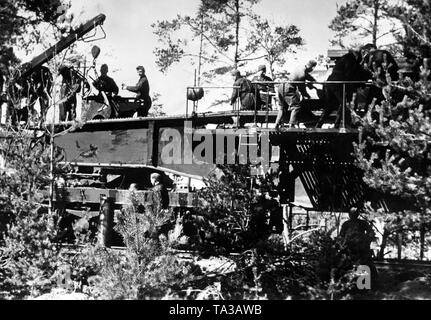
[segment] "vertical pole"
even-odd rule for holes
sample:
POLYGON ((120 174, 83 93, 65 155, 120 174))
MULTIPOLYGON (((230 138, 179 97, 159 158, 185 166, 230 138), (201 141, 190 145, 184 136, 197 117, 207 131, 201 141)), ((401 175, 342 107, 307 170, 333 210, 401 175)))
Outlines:
MULTIPOLYGON (((6 116, 3 115, 5 110, 6 110, 6 103, 2 101, 2 96, 4 91, 6 91, 6 88, 3 92, 3 87, 7 88, 6 87, 6 84, 2 85, 0 85, 0 124, 6 124, 6 116)), ((1 73, 1 69, 0 71, 0 83, 3 83, 3 76, 1 73)))
MULTIPOLYGON (((196 89, 197 73, 196 68, 194 71, 194 86, 196 89)), ((194 114, 197 110, 196 111, 197 107, 197 102, 195 101, 193 101, 193 112, 194 114)), ((193 90, 195 90, 194 88, 193 90)))
POLYGON ((343 93, 342 110, 342 131, 345 132, 345 116, 346 100, 346 87, 345 89, 346 84, 344 82, 343 85, 343 93))
POLYGON ((189 87, 187 87, 186 92, 186 118, 188 118, 188 97, 189 87))
POLYGON ((266 127, 268 130, 269 114, 269 102, 271 98, 272 100, 272 96, 270 96, 269 87, 267 87, 266 104, 266 113, 265 117, 266 127))
POLYGON ((111 245, 113 225, 114 213, 113 199, 109 198, 104 195, 101 195, 100 202, 100 221, 99 240, 99 244, 103 247, 110 247, 111 245))
POLYGON ((397 234, 397 256, 398 260, 401 260, 402 258, 402 231, 398 231, 397 234))
POLYGON ((285 249, 287 250, 290 237, 289 231, 288 220, 289 222, 288 212, 288 208, 287 210, 288 205, 286 204, 282 204, 283 210, 283 236, 285 244, 285 249))
POLYGON ((420 260, 422 261, 424 258, 425 240, 425 224, 423 223, 421 223, 420 230, 420 260))
MULTIPOLYGON (((50 176, 49 197, 49 215, 51 216, 54 212, 55 211, 54 204, 54 194, 55 190, 54 189, 55 187, 54 182, 55 184, 54 177, 54 151, 55 145, 54 147, 55 115, 55 110, 56 100, 55 95, 53 95, 52 106, 52 118, 49 132, 50 136, 50 170, 50 176)), ((48 113, 48 108, 47 111, 48 113)))
POLYGON ((240 92, 240 88, 235 89, 233 90, 237 90, 238 95, 236 96, 238 97, 236 101, 237 115, 237 121, 236 125, 237 129, 239 128, 240 116, 240 98, 239 94, 240 92))
POLYGON ((292 230, 293 214, 293 205, 291 204, 289 204, 289 216, 288 225, 289 229, 289 233, 290 235, 292 230))
MULTIPOLYGON (((79 115, 80 115, 79 119, 83 119, 83 102, 81 102, 79 108, 79 115)), ((86 72, 87 72, 86 63, 87 62, 85 58, 84 63, 83 71, 84 79, 88 78, 87 77, 86 72)), ((85 98, 84 97, 85 90, 85 86, 84 83, 82 83, 81 88, 81 99, 85 98)), ((78 118, 78 107, 77 105, 76 118, 78 118)), ((111 109, 111 114, 113 110, 112 111, 112 106, 111 109)))
POLYGON ((255 97, 254 102, 255 100, 254 107, 254 122, 256 128, 257 126, 257 99, 258 89, 256 85, 255 88, 255 97))

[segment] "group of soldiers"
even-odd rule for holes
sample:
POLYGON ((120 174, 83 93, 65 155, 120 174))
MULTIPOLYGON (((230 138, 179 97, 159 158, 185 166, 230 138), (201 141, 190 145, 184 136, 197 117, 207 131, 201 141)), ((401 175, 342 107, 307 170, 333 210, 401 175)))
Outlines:
MULTIPOLYGON (((17 71, 15 75, 8 77, 8 70, 0 65, 0 103, 8 102, 8 110, 11 117, 12 123, 27 122, 29 118, 36 115, 35 106, 37 101, 39 101, 40 111, 39 117, 44 120, 52 99, 53 77, 51 72, 47 67, 43 66, 39 67, 31 72, 29 76, 21 76, 17 71)), ((82 74, 74 68, 70 66, 63 65, 57 70, 62 79, 61 83, 59 104, 60 110, 60 121, 70 121, 76 118, 77 96, 84 86, 85 90, 89 90, 90 86, 88 82, 82 74)), ((150 95, 150 88, 148 79, 143 66, 138 66, 136 69, 138 73, 139 79, 135 86, 122 85, 122 89, 136 93, 136 101, 138 101, 140 106, 137 110, 138 116, 143 117, 147 116, 152 103, 150 95)), ((99 98, 103 103, 102 91, 106 96, 111 106, 116 104, 119 88, 113 79, 108 76, 109 69, 107 65, 103 64, 100 69, 100 75, 93 83, 94 87, 99 91, 99 98)))
MULTIPOLYGON (((65 115, 69 115, 60 120, 70 121, 76 117, 76 93, 81 90, 80 84, 82 81, 76 72, 73 68, 63 67, 59 69, 63 79, 62 84, 62 102, 64 106, 65 115)), ((151 107, 152 101, 149 93, 150 91, 149 81, 145 73, 145 69, 142 65, 136 68, 139 78, 138 83, 134 86, 128 86, 122 83, 122 89, 123 89, 136 93, 136 100, 140 102, 141 107, 137 111, 137 115, 140 117, 144 117, 148 115, 148 112, 151 107)), ((115 110, 119 108, 116 105, 116 98, 119 92, 119 88, 114 80, 109 75, 108 77, 109 68, 107 64, 103 64, 100 69, 100 76, 93 82, 93 86, 99 91, 99 95, 100 101, 104 101, 102 93, 106 95, 109 105, 115 110)))
MULTIPOLYGON (((266 69, 264 65, 258 68, 259 74, 250 81, 237 70, 232 73, 235 79, 231 102, 233 106, 239 98, 241 110, 272 110, 272 97, 276 95, 279 106, 279 112, 274 126, 278 129, 283 122, 287 122, 287 127, 294 127, 298 126, 299 119, 298 115, 302 112, 306 113, 306 102, 311 98, 306 88, 316 89, 316 95, 322 103, 323 111, 314 127, 321 128, 332 112, 336 110, 335 128, 339 128, 343 120, 344 126, 348 127, 352 125, 351 108, 350 103, 356 103, 355 98, 359 88, 365 93, 365 106, 370 105, 373 100, 379 103, 390 98, 388 93, 393 91, 406 73, 404 69, 400 70, 397 63, 389 51, 376 48, 372 43, 350 50, 336 61, 331 73, 320 90, 312 84, 316 81, 311 74, 317 65, 316 61, 311 60, 304 65, 298 67, 287 77, 280 79, 275 93, 275 82, 266 75, 266 69), (288 114, 290 118, 284 119, 288 114)), ((420 78, 419 70, 409 75, 414 82, 420 78)))
POLYGON ((301 110, 301 99, 310 99, 311 97, 306 88, 318 89, 311 83, 317 81, 311 74, 317 65, 316 60, 309 60, 306 64, 295 69, 288 77, 282 79, 287 82, 278 83, 276 95, 274 82, 266 73, 266 65, 259 66, 257 75, 250 81, 237 70, 232 73, 235 79, 234 88, 231 99, 231 104, 234 105, 239 98, 241 110, 272 110, 273 98, 276 96, 280 107, 278 116, 275 125, 277 129, 280 125, 281 121, 290 111, 290 117, 287 126, 292 127, 298 125, 298 115, 301 110))

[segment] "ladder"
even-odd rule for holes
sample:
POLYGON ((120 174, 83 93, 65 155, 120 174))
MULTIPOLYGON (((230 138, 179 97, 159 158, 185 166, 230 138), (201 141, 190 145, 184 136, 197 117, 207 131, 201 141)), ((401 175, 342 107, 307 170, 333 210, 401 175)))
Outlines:
POLYGON ((256 131, 252 132, 241 133, 239 136, 239 141, 237 153, 238 157, 239 164, 246 164, 250 166, 252 183, 253 185, 253 177, 257 175, 259 171, 260 161, 259 162, 260 154, 259 135, 256 131))

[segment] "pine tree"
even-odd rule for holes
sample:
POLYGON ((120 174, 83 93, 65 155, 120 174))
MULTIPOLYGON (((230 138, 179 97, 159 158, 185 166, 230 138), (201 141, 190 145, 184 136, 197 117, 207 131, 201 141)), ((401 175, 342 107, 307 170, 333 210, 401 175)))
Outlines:
POLYGON ((420 81, 414 83, 410 78, 404 78, 386 89, 388 99, 379 105, 372 104, 369 108, 367 115, 362 119, 358 119, 360 126, 362 140, 355 148, 357 164, 364 172, 364 181, 372 188, 395 199, 400 199, 401 206, 394 208, 388 203, 393 211, 384 215, 387 224, 384 237, 388 238, 391 233, 406 230, 420 230, 422 234, 422 249, 421 256, 423 256, 423 233, 429 229, 431 220, 431 126, 430 118, 431 112, 431 84, 429 80, 430 71, 425 65, 421 69, 420 81))

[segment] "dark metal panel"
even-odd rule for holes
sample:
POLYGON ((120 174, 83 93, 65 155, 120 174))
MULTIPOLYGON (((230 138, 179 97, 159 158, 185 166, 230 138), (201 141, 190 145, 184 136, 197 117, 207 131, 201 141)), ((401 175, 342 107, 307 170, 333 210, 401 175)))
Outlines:
POLYGON ((63 153, 63 157, 62 161, 69 162, 74 162, 98 164, 98 163, 123 164, 151 164, 151 149, 148 144, 150 131, 147 129, 132 129, 130 130, 104 131, 100 132, 72 132, 55 138, 55 144, 63 153))

